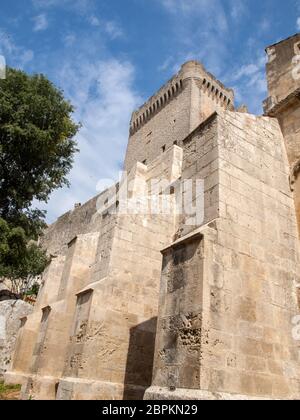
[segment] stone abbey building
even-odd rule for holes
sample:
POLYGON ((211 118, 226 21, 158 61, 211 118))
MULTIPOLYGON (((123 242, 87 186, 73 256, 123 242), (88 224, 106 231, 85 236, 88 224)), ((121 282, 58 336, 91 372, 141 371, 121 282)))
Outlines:
POLYGON ((131 212, 123 212, 114 192, 121 189, 122 181, 85 204, 62 216, 47 231, 42 240, 52 258, 46 272, 34 313, 23 319, 11 368, 6 375, 6 382, 23 384, 22 393, 23 399, 245 399, 264 398, 271 399, 300 398, 300 270, 299 249, 300 197, 300 33, 267 48, 267 73, 269 97, 264 103, 264 116, 255 116, 234 107, 234 93, 206 71, 200 63, 192 61, 183 65, 179 73, 132 115, 129 143, 125 160, 129 199, 135 202, 131 212), (138 212, 136 206, 154 199, 167 201, 169 212, 138 212), (188 194, 186 181, 202 180, 203 190, 194 189, 188 194), (155 195, 149 186, 162 182, 164 186, 155 195), (183 199, 188 205, 178 212, 178 203, 183 199), (202 202, 204 208, 199 212, 196 202, 202 202))

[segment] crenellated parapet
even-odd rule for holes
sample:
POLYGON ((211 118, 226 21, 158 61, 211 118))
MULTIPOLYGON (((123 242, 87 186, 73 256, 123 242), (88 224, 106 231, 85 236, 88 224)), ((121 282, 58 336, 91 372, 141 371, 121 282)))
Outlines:
POLYGON ((188 85, 186 82, 189 79, 194 79, 199 89, 219 106, 225 109, 234 110, 234 93, 232 89, 228 89, 218 80, 204 68, 202 64, 196 61, 190 61, 184 64, 183 64, 179 72, 162 87, 162 88, 137 110, 133 112, 130 125, 130 134, 132 135, 136 132, 156 115, 169 103, 180 95, 188 85))

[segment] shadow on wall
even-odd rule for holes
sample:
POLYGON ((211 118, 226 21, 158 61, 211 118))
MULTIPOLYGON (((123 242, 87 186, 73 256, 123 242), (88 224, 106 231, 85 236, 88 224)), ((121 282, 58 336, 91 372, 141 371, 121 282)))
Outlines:
POLYGON ((126 400, 142 400, 144 396, 146 389, 151 386, 153 369, 157 321, 157 318, 155 317, 130 329, 130 338, 127 358, 123 399, 126 400))

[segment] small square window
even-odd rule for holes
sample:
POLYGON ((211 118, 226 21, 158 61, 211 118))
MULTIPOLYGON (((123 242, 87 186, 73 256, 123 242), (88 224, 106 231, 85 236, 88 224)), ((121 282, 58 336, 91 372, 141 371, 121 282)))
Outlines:
POLYGON ((147 165, 147 159, 145 159, 142 163, 145 165, 147 165))

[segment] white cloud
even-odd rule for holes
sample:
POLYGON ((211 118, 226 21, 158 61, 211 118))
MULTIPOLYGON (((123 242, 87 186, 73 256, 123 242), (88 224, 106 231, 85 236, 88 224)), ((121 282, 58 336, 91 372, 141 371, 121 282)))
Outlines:
POLYGON ((94 1, 92 0, 32 0, 32 4, 37 8, 41 9, 45 9, 53 7, 58 7, 69 8, 83 14, 86 13, 92 9, 94 1))
POLYGON ((47 17, 45 14, 41 14, 37 16, 36 16, 32 19, 34 23, 34 28, 32 29, 36 32, 41 31, 43 31, 47 29, 49 24, 48 21, 47 17))
POLYGON ((258 30, 260 34, 261 34, 270 30, 271 26, 271 22, 268 18, 264 17, 259 23, 258 26, 258 30))
POLYGON ((109 35, 112 40, 119 38, 122 38, 124 35, 124 33, 121 27, 114 21, 107 21, 104 26, 105 28, 105 32, 109 35))
MULTIPOLYGON (((205 30, 210 26, 220 31, 228 31, 228 24, 226 15, 221 1, 219 0, 162 0, 162 4, 169 13, 176 15, 182 18, 193 18, 200 19, 201 21, 206 23, 205 30)), ((199 20, 199 25, 201 24, 199 20)))
MULTIPOLYGON (((131 63, 114 59, 98 60, 83 60, 81 56, 77 61, 67 59, 62 66, 58 76, 66 95, 76 107, 76 119, 82 121, 83 127, 77 137, 80 152, 76 157, 74 167, 70 174, 71 189, 66 188, 54 192, 47 206, 49 216, 48 220, 53 221, 63 213, 72 209, 75 203, 79 202, 83 203, 97 194, 96 185, 100 179, 107 178, 116 180, 124 158, 128 136, 128 130, 131 113, 143 100, 134 90, 134 84, 135 70, 131 63)), ((41 208, 46 207, 42 203, 41 208)))
POLYGON ((240 68, 232 75, 231 80, 234 81, 240 80, 241 78, 249 76, 253 76, 255 74, 260 71, 260 67, 258 64, 250 63, 251 64, 244 65, 240 68))
POLYGON ((101 24, 99 18, 94 15, 93 15, 89 17, 89 21, 92 26, 100 26, 101 24))
POLYGON ((206 12, 203 8, 207 6, 209 7, 210 3, 208 0, 162 0, 162 3, 165 8, 170 12, 175 13, 182 13, 186 14, 206 12))
POLYGON ((69 47, 74 45, 76 41, 76 35, 74 33, 70 33, 66 35, 63 38, 63 42, 66 47, 69 47))
POLYGON ((223 80, 227 85, 230 85, 234 88, 236 96, 236 102, 239 104, 243 103, 249 106, 250 111, 258 114, 262 114, 262 102, 267 96, 267 86, 265 70, 266 58, 265 54, 260 51, 256 53, 254 49, 252 60, 253 61, 243 65, 235 64, 233 68, 228 71, 223 80))
POLYGON ((270 28, 270 20, 265 17, 258 22, 255 33, 244 50, 233 56, 232 51, 232 44, 236 42, 236 37, 240 37, 240 26, 245 23, 249 14, 248 1, 232 0, 225 2, 218 0, 158 0, 173 21, 174 43, 176 47, 171 58, 167 57, 159 69, 165 70, 167 67, 171 71, 177 70, 184 61, 192 59, 200 60, 204 66, 227 86, 234 88, 236 95, 236 105, 244 102, 248 105, 251 112, 262 114, 262 101, 267 97, 267 88, 266 84, 264 47, 261 42, 262 35, 270 28))
POLYGON ((88 20, 91 25, 92 26, 101 28, 109 37, 112 40, 123 37, 124 35, 123 29, 121 27, 117 22, 111 20, 107 21, 101 19, 94 15, 88 16, 88 20))
POLYGON ((230 13, 231 17, 235 22, 240 21, 241 21, 241 19, 247 12, 247 5, 246 3, 239 0, 231 0, 230 3, 230 13))
MULTIPOLYGON (((170 16, 174 39, 176 47, 173 51, 173 61, 170 59, 170 70, 173 70, 185 61, 189 59, 195 59, 201 61, 212 73, 217 74, 221 72, 227 53, 227 48, 226 39, 230 39, 229 34, 229 18, 225 12, 222 0, 157 0, 170 16)), ((166 64, 167 60, 162 64, 166 64)))
POLYGON ((162 64, 158 66, 158 71, 163 72, 167 70, 171 65, 173 63, 174 59, 173 57, 167 57, 162 64))
POLYGON ((296 23, 297 27, 297 31, 298 29, 300 32, 300 18, 299 16, 296 23))
POLYGON ((24 48, 16 44, 12 36, 5 31, 0 28, 0 52, 6 59, 8 65, 14 66, 19 68, 23 68, 27 64, 33 60, 34 54, 32 50, 24 48))

